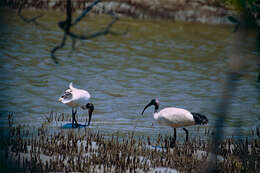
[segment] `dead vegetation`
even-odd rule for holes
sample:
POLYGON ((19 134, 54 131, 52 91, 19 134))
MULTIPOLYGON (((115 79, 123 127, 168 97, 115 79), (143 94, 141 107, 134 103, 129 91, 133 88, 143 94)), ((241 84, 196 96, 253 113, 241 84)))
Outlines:
MULTIPOLYGON (((18 125, 19 126, 9 126, 8 131, 8 135, 3 137, 1 141, 1 161, 8 165, 6 169, 29 172, 125 172, 142 172, 153 171, 159 168, 175 169, 181 172, 200 172, 207 167, 208 161, 211 154, 209 149, 212 144, 210 138, 202 140, 198 138, 184 143, 178 142, 173 145, 171 137, 159 135, 156 139, 152 139, 148 136, 141 139, 133 133, 127 135, 123 137, 116 133, 109 136, 103 136, 100 132, 87 129, 74 129, 70 130, 58 129, 52 133, 48 130, 48 126, 44 126, 37 128, 37 133, 30 132, 31 127, 18 125)), ((242 139, 227 138, 223 141, 218 142, 218 151, 217 172, 260 172, 260 146, 259 129, 254 129, 252 135, 242 139)), ((62 114, 60 115, 52 113, 51 117, 54 121, 55 117, 61 119, 62 114)), ((205 131, 205 135, 210 135, 210 133, 205 131)))

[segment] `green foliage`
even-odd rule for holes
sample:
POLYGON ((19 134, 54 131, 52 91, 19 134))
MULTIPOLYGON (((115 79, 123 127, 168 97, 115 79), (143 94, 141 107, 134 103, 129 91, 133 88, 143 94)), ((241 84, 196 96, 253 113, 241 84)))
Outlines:
MULTIPOLYGON (((259 26, 260 6, 260 0, 226 0, 226 4, 228 7, 229 8, 236 11, 244 17, 242 18, 246 21, 247 25, 247 26, 255 28, 259 26)), ((228 19, 232 22, 234 23, 238 23, 234 17, 229 17, 228 19)))
POLYGON ((230 8, 235 10, 239 12, 245 12, 245 9, 246 11, 249 7, 250 9, 251 7, 255 8, 257 7, 253 5, 256 4, 260 2, 260 0, 226 0, 226 2, 230 8))

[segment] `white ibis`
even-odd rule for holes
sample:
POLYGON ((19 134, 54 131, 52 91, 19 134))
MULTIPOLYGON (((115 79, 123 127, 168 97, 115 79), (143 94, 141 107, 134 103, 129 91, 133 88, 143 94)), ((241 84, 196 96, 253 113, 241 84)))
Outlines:
POLYGON ((181 108, 171 107, 165 108, 158 112, 159 106, 159 102, 157 99, 153 99, 148 105, 146 105, 142 112, 142 116, 144 112, 149 106, 150 106, 154 105, 155 107, 154 114, 153 115, 155 120, 159 121, 158 122, 174 128, 174 138, 176 141, 176 128, 181 127, 182 127, 184 128, 183 129, 186 133, 186 141, 188 141, 188 130, 185 128, 183 127, 200 124, 206 124, 209 122, 208 121, 207 117, 199 113, 194 113, 187 110, 181 108))
POLYGON ((80 107, 84 110, 87 109, 89 110, 89 115, 88 126, 90 125, 91 117, 92 117, 92 113, 94 109, 94 105, 92 103, 88 103, 88 101, 90 98, 91 97, 88 91, 81 89, 74 88, 72 82, 69 85, 69 89, 67 89, 64 93, 59 99, 60 102, 67 105, 72 108, 72 128, 76 127, 80 127, 79 126, 76 120, 75 116, 77 112, 77 108, 80 107), (75 121, 75 125, 74 127, 74 123, 75 121))

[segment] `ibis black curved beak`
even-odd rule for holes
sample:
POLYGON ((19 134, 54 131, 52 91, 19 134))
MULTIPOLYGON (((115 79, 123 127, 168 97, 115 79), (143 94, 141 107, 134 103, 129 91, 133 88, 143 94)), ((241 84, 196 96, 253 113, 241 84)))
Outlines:
POLYGON ((94 112, 94 105, 92 103, 88 103, 86 106, 86 107, 89 111, 89 113, 88 126, 89 126, 91 121, 93 110, 94 112))
POLYGON ((153 105, 155 106, 155 108, 154 112, 156 112, 158 110, 159 106, 159 101, 155 99, 152 99, 150 103, 146 105, 141 114, 142 116, 144 112, 148 107, 149 107, 153 105))
POLYGON ((145 106, 141 114, 142 116, 144 112, 148 107, 149 107, 153 105, 153 103, 151 102, 145 106))

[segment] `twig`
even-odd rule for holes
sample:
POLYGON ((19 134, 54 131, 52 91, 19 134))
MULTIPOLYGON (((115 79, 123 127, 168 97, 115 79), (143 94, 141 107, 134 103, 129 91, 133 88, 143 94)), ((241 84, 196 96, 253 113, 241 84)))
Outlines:
POLYGON ((58 25, 64 32, 64 36, 62 42, 57 46, 51 50, 51 56, 55 63, 57 64, 58 62, 58 60, 55 55, 55 52, 59 49, 63 48, 66 43, 66 35, 70 36, 72 40, 72 49, 76 48, 75 47, 75 43, 77 39, 82 40, 86 40, 94 38, 100 36, 109 34, 116 35, 121 35, 125 34, 128 30, 122 33, 117 33, 113 31, 110 31, 110 30, 115 22, 118 20, 118 17, 116 16, 112 13, 110 12, 111 13, 107 13, 112 16, 113 20, 107 25, 107 27, 102 30, 92 34, 88 35, 79 35, 74 33, 70 31, 70 28, 75 25, 82 20, 83 17, 97 4, 102 0, 94 0, 94 2, 87 7, 75 20, 76 21, 72 22, 72 14, 71 0, 67 0, 66 16, 66 20, 64 21, 60 21, 58 24, 58 25))
POLYGON ((61 43, 57 46, 52 49, 51 52, 51 57, 56 64, 58 64, 58 60, 55 55, 55 52, 59 49, 63 48, 65 46, 66 42, 66 33, 64 32, 63 38, 61 43))
POLYGON ((230 21, 235 24, 235 26, 233 30, 233 32, 237 32, 240 26, 240 21, 234 17, 232 16, 228 16, 229 21, 230 21))
MULTIPOLYGON (((90 39, 100 36, 105 35, 111 33, 110 30, 110 29, 113 25, 118 19, 116 16, 107 26, 106 28, 98 32, 94 33, 90 35, 84 36, 86 35, 78 35, 73 33, 69 31, 66 33, 71 37, 76 39, 85 40, 90 39)), ((115 33, 114 31, 113 34, 115 33)))
POLYGON ((24 4, 24 1, 22 1, 22 2, 18 9, 17 14, 24 22, 28 23, 32 23, 36 25, 40 25, 39 24, 36 20, 41 17, 45 15, 41 14, 31 18, 25 18, 22 14, 21 12, 24 4))
POLYGON ((58 60, 56 56, 55 57, 55 52, 59 49, 63 48, 65 46, 67 38, 67 33, 68 33, 71 26, 71 1, 69 0, 67 0, 66 11, 66 19, 67 20, 58 22, 58 25, 60 28, 64 28, 64 33, 62 41, 58 46, 54 47, 51 51, 51 57, 54 61, 57 65, 58 64, 58 60))
POLYGON ((78 16, 72 24, 73 25, 77 24, 92 8, 102 0, 96 0, 90 5, 82 12, 80 16, 78 16))

